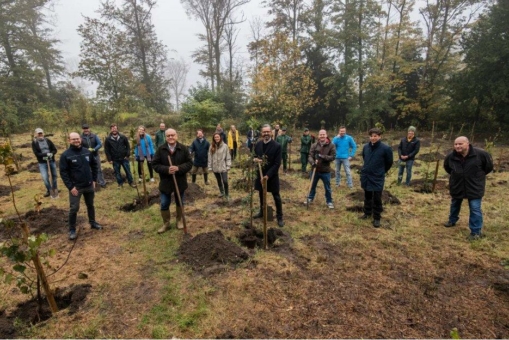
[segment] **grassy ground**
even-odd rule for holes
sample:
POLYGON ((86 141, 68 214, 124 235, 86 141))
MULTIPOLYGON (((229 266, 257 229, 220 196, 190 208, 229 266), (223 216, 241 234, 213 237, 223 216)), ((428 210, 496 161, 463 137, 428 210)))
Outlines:
MULTIPOLYGON (((157 203, 137 212, 123 212, 119 208, 137 198, 136 190, 128 187, 118 190, 114 182, 95 196, 98 221, 106 227, 100 232, 88 228, 84 203, 79 214, 82 228, 67 264, 49 279, 53 288, 88 283, 92 289, 76 313, 65 309, 52 318, 33 326, 15 321, 16 335, 21 337, 84 338, 106 337, 153 338, 185 337, 260 338, 326 338, 449 337, 452 329, 457 328, 460 336, 482 338, 509 337, 509 232, 507 228, 508 212, 506 208, 508 172, 489 174, 483 204, 486 238, 472 243, 465 240, 468 233, 468 207, 464 204, 457 227, 446 229, 441 224, 447 220, 450 198, 444 185, 434 194, 416 193, 417 187, 396 186, 396 169, 386 180, 386 189, 401 201, 401 205, 385 205, 381 229, 372 228, 371 221, 358 220, 359 212, 348 212, 345 208, 361 205, 351 193, 360 190, 359 175, 354 171, 354 191, 345 188, 344 177, 341 187, 332 189, 336 209, 330 211, 325 204, 323 185, 319 184, 315 201, 308 210, 303 203, 309 182, 299 171, 281 174, 285 221, 285 238, 279 239, 271 250, 248 250, 250 258, 236 267, 207 275, 195 271, 177 258, 176 253, 184 238, 182 232, 174 229, 162 235, 155 233, 161 224, 157 203)), ((237 238, 249 213, 245 192, 232 190, 231 204, 225 205, 217 198, 218 190, 212 175, 208 187, 198 175, 198 184, 190 187, 186 209, 189 232, 192 236, 220 229, 226 238, 239 245, 237 238)), ((62 191, 58 200, 44 199, 42 207, 56 209, 54 226, 45 228, 51 238, 45 247, 56 249, 57 255, 49 260, 55 269, 62 265, 74 244, 67 239, 65 220, 68 209, 67 193, 62 191)), ((33 209, 35 194, 45 192, 39 174, 24 171, 12 177, 18 209, 23 213, 33 209)), ((28 298, 12 287, 3 285, 1 289, 0 308, 7 315, 28 298)), ((30 149, 18 147, 30 141, 28 136, 14 136, 13 144, 24 157, 23 166, 35 160, 30 149)), ((414 180, 418 181, 435 167, 418 160, 414 170, 414 180)), ((0 209, 4 217, 14 215, 11 197, 0 195, 0 209)), ((421 154, 436 152, 438 144, 423 143, 421 154)), ((242 171, 235 167, 230 173, 230 183, 242 177, 242 171)), ((64 150, 63 137, 54 136, 60 154, 64 150)), ((445 142, 438 149, 443 154, 450 148, 451 142, 445 142)), ((384 142, 392 145, 397 143, 396 137, 384 137, 384 142)), ((446 181, 445 173, 440 165, 439 180, 446 181)), ((157 183, 147 183, 149 190, 156 190, 157 183)), ((301 166, 293 162, 292 168, 297 171, 301 166)), ((361 165, 358 156, 352 164, 361 165)), ((497 159, 500 148, 493 151, 497 159)), ((366 138, 358 136, 359 144, 366 138)))

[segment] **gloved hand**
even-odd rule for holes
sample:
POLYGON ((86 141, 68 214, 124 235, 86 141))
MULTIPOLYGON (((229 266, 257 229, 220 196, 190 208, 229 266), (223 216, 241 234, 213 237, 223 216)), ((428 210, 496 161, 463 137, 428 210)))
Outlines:
POLYGON ((89 148, 87 149, 91 152, 95 152, 95 149, 93 148, 89 148))
POLYGON ((315 163, 314 162, 311 166, 313 169, 316 168, 317 164, 315 163))
POLYGON ((46 161, 50 158, 47 157, 43 157, 43 160, 46 161))
POLYGON ((49 159, 51 159, 53 155, 52 153, 47 153, 48 160, 49 159))

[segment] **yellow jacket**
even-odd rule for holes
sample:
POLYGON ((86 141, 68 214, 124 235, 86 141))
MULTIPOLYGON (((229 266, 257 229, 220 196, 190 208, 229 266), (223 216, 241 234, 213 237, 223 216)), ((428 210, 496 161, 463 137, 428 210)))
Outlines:
MULTIPOLYGON (((230 129, 228 132, 228 136, 227 140, 229 149, 232 150, 233 150, 233 143, 234 141, 232 136, 232 132, 230 129)), ((237 129, 235 132, 235 140, 237 144, 237 147, 240 147, 239 138, 239 133, 237 129)))

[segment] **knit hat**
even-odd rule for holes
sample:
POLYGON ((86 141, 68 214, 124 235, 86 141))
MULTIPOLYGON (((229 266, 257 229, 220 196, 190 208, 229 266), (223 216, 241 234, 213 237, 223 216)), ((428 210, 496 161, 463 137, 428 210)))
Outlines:
POLYGON ((411 125, 408 129, 408 133, 409 132, 411 131, 415 133, 416 131, 416 127, 412 126, 411 125))

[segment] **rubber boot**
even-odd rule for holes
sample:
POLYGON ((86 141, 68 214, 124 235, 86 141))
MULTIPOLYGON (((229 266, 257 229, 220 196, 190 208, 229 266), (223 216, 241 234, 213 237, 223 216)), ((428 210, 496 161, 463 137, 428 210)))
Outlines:
POLYGON ((161 211, 161 216, 163 220, 163 225, 158 231, 159 234, 163 233, 170 229, 170 218, 171 214, 169 210, 164 210, 166 211, 161 211))
POLYGON ((176 218, 177 220, 177 228, 180 229, 184 229, 183 221, 182 220, 182 208, 177 206, 176 208, 177 214, 176 218))
POLYGON ((196 181, 196 174, 192 174, 192 183, 195 183, 196 181))
POLYGON ((209 185, 208 178, 208 174, 203 174, 204 178, 205 185, 209 185))

